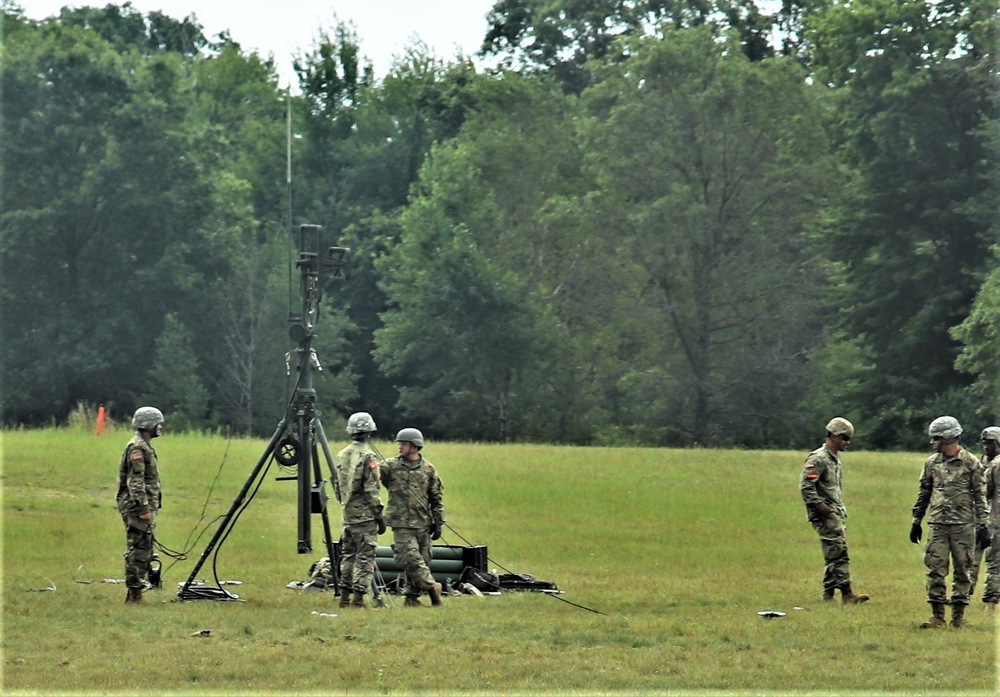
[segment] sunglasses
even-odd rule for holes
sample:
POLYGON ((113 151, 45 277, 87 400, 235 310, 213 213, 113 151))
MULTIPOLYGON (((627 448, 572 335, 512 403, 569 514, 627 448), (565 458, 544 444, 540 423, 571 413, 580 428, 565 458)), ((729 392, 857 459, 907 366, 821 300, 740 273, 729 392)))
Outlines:
POLYGON ((839 436, 838 436, 841 440, 845 442, 849 442, 851 440, 851 436, 847 434, 839 434, 839 436))
POLYGON ((931 441, 941 441, 945 439, 941 436, 932 436, 931 439, 931 441))

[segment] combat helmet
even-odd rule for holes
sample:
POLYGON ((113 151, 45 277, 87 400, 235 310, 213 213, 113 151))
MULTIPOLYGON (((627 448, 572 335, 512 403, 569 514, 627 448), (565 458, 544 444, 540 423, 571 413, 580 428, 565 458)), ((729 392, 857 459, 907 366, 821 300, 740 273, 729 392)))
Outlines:
POLYGON ((850 437, 854 435, 854 428, 852 423, 843 417, 835 417, 827 424, 826 429, 827 433, 834 435, 846 435, 850 437))
POLYGON ((962 429, 958 421, 954 417, 948 416, 942 416, 933 420, 929 426, 928 432, 930 437, 939 437, 946 440, 951 440, 956 439, 962 434, 962 429))
POLYGON ((153 430, 158 425, 164 423, 164 417, 161 411, 154 407, 148 406, 144 406, 137 409, 134 414, 131 425, 134 430, 153 430))
POLYGON ((981 441, 992 440, 1000 444, 1000 427, 996 426, 989 426, 982 431, 981 437, 981 441))
POLYGON ((417 428, 404 428, 397 433, 396 442, 409 442, 421 449, 424 445, 424 441, 422 433, 417 428))
POLYGON ((346 430, 349 435, 354 435, 375 432, 377 428, 372 416, 366 412, 356 412, 349 417, 346 430))

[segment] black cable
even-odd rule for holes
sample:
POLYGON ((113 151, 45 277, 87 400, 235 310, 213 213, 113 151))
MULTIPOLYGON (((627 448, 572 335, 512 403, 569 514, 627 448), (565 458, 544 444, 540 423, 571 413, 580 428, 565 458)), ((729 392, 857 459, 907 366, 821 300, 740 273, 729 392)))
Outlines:
MULTIPOLYGON (((220 538, 212 553, 212 573, 217 587, 193 588, 189 585, 181 591, 189 599, 202 598, 222 600, 235 599, 239 596, 230 593, 223 588, 218 576, 217 566, 219 552, 224 544, 240 516, 257 494, 270 468, 276 461, 275 453, 272 452, 266 466, 259 472, 256 484, 252 491, 230 520, 228 527, 220 538)), ((285 413, 287 414, 290 409, 302 378, 301 370, 296 379, 294 387, 286 401, 285 413)), ((214 520, 218 520, 226 516, 222 515, 214 520)))
MULTIPOLYGON (((578 608, 604 616, 608 615, 595 609, 578 604, 561 597, 557 593, 545 592, 544 594, 555 598, 578 608)), ((468 546, 476 546, 459 533, 450 525, 446 521, 445 526, 468 546)), ((495 560, 491 557, 487 556, 487 560, 498 568, 502 569, 508 573, 514 575, 520 575, 507 568, 495 560)))
POLYGON ((590 612, 604 616, 609 616, 604 613, 594 609, 578 604, 561 597, 554 593, 544 593, 545 595, 550 596, 578 608, 586 610, 590 612))
POLYGON ((201 538, 214 524, 224 516, 218 516, 208 523, 191 543, 191 538, 204 518, 212 494, 227 461, 234 433, 230 430, 225 451, 210 488, 207 493, 198 519, 192 527, 185 541, 183 551, 172 550, 157 539, 154 534, 153 544, 156 549, 174 561, 161 573, 166 574, 178 561, 187 561, 187 554, 191 551, 201 538))

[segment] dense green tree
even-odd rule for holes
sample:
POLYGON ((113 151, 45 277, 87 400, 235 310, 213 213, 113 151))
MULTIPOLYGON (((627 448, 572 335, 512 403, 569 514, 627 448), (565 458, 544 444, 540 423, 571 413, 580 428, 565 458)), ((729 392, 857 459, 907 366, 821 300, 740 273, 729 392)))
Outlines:
POLYGON ((134 50, 151 53, 174 52, 190 56, 196 55, 209 44, 203 33, 203 29, 193 14, 180 21, 156 10, 145 16, 128 1, 120 5, 108 4, 101 8, 85 6, 79 7, 66 6, 59 13, 59 23, 64 26, 78 26, 92 30, 111 44, 116 51, 123 52, 134 50))
POLYGON ((818 79, 837 88, 836 129, 841 158, 853 171, 841 209, 831 219, 827 253, 843 265, 843 281, 835 298, 844 332, 859 338, 873 365, 848 401, 849 408, 864 412, 874 446, 910 445, 919 442, 943 395, 952 395, 969 381, 953 367, 960 348, 948 331, 967 316, 981 276, 979 261, 985 258, 988 244, 983 223, 970 213, 973 202, 981 198, 995 169, 981 128, 992 112, 993 91, 975 12, 965 3, 934 3, 921 0, 860 0, 813 15, 808 39, 813 49, 812 66, 818 79))
POLYGON ((194 160, 183 157, 195 144, 183 128, 184 108, 173 87, 184 77, 180 58, 172 53, 146 59, 114 52, 109 44, 89 30, 50 23, 11 34, 3 46, 3 101, 5 182, 0 230, 3 237, 5 312, 5 400, 7 408, 25 417, 58 411, 83 394, 95 401, 115 398, 127 402, 145 370, 143 357, 162 330, 163 315, 193 289, 192 271, 212 265, 214 257, 209 249, 186 250, 173 243, 184 238, 203 216, 207 201, 194 160))
MULTIPOLYGON (((378 315, 387 307, 372 261, 382 250, 395 246, 399 237, 398 213, 407 205, 407 195, 432 144, 453 137, 460 129, 470 105, 466 87, 476 73, 471 65, 464 62, 448 65, 432 55, 425 45, 414 44, 395 60, 388 73, 378 84, 369 80, 359 84, 343 109, 321 111, 313 107, 305 111, 304 147, 308 153, 297 168, 295 188, 296 210, 303 220, 324 224, 329 241, 352 248, 348 283, 336 287, 331 299, 347 310, 349 322, 345 329, 350 355, 347 365, 339 366, 358 374, 363 403, 352 404, 349 410, 364 409, 379 414, 382 421, 391 422, 396 412, 397 392, 391 381, 379 371, 372 358, 375 330, 382 325, 378 315), (334 124, 340 119, 349 119, 351 127, 342 133, 334 124), (314 140, 314 133, 341 133, 342 137, 314 140)), ((350 34, 340 33, 343 42, 353 40, 350 34)), ((303 59, 302 69, 312 65, 303 59)), ((318 103, 307 96, 308 104, 318 103)), ((302 90, 312 89, 307 83, 302 90)))
POLYGON ((208 391, 202 383, 199 361, 194 351, 191 332, 172 312, 165 317, 163 334, 156 340, 154 354, 147 365, 148 375, 141 402, 155 405, 169 417, 171 428, 181 431, 206 425, 209 399, 208 391))
POLYGON ((400 383, 400 406, 409 418, 449 437, 586 439, 591 432, 580 424, 588 417, 586 367, 575 360, 587 353, 577 349, 560 312, 566 287, 580 283, 576 275, 594 267, 589 259, 580 259, 580 236, 564 239, 554 206, 544 229, 538 223, 549 198, 568 195, 579 172, 579 156, 574 146, 570 104, 545 83, 508 75, 501 81, 481 78, 470 87, 477 107, 455 144, 436 147, 425 166, 411 202, 401 219, 401 241, 376 261, 390 308, 381 314, 385 326, 376 332, 378 365, 400 383))
MULTIPOLYGON (((650 415, 673 427, 683 442, 772 444, 788 437, 798 419, 795 395, 806 378, 805 351, 820 338, 816 313, 820 292, 827 286, 827 269, 811 260, 807 239, 821 212, 834 173, 820 126, 822 115, 815 89, 808 88, 796 63, 781 59, 753 62, 731 45, 718 45, 708 29, 671 31, 661 38, 640 39, 629 45, 629 60, 605 67, 596 86, 585 94, 593 114, 584 144, 588 165, 599 188, 593 194, 608 230, 606 241, 633 261, 646 279, 634 301, 655 312, 656 330, 644 340, 659 347, 660 412, 650 415)), ((633 361, 638 387, 648 387, 649 352, 633 361)))
POLYGON ((589 60, 621 60, 629 53, 617 40, 624 37, 638 37, 651 33, 661 25, 676 28, 713 27, 720 35, 731 30, 737 33, 742 50, 751 59, 758 60, 775 54, 770 35, 776 21, 775 16, 762 11, 754 0, 497 0, 488 16, 490 26, 481 49, 481 55, 496 57, 504 69, 541 69, 557 79, 568 92, 579 93, 592 82, 589 60))
MULTIPOLYGON (((78 399, 111 403, 128 412, 138 395, 147 392, 146 372, 169 314, 185 327, 202 372, 190 378, 215 389, 214 412, 228 419, 218 394, 234 387, 217 378, 239 357, 226 351, 235 345, 219 341, 220 326, 231 332, 238 318, 258 311, 224 302, 232 282, 255 286, 259 279, 234 277, 278 233, 283 241, 284 118, 270 66, 228 44, 215 55, 187 56, 165 44, 150 45, 137 31, 139 46, 128 46, 134 13, 109 6, 99 13, 81 9, 61 19, 24 23, 8 35, 3 54, 5 188, 0 226, 4 272, 4 409, 18 421, 58 415, 78 399), (51 358, 30 369, 42 354, 51 358)), ((283 317, 272 332, 288 343, 283 317)), ((242 337, 243 348, 260 342, 259 338, 242 337)), ((269 400, 280 408, 284 398, 276 393, 269 400)))

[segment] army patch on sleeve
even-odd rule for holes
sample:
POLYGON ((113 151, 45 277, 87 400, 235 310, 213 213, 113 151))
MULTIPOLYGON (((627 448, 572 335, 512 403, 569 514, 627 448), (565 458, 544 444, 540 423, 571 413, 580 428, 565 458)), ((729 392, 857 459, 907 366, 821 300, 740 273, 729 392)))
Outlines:
POLYGON ((139 450, 133 450, 129 458, 133 461, 143 461, 144 459, 143 453, 139 450))

